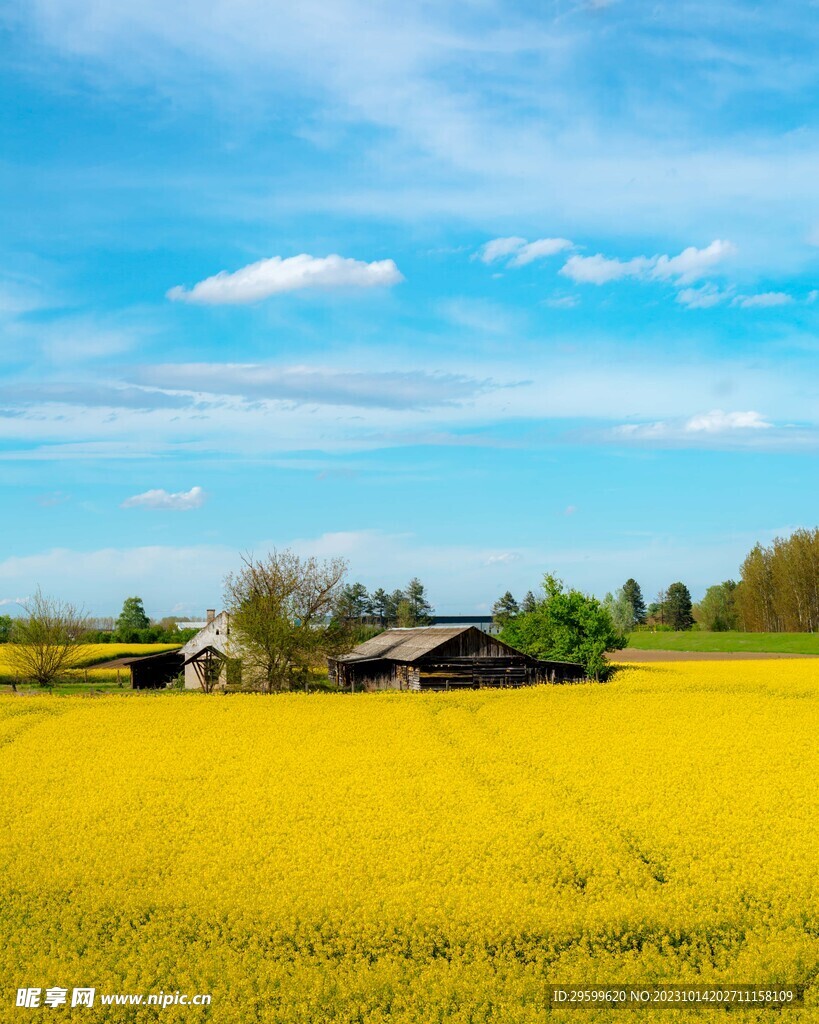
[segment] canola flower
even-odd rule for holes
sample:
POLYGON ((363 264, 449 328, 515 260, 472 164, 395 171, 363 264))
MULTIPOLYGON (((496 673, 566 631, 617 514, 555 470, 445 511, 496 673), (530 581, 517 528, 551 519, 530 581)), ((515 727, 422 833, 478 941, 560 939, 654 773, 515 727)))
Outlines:
MULTIPOLYGON (((629 1010, 549 1011, 546 984, 700 982, 807 986, 805 1008, 736 1011, 743 1021, 819 1021, 819 671, 812 660, 666 663, 625 669, 609 684, 439 694, 283 695, 146 694, 132 699, 44 696, 0 697, 0 1019, 42 1021, 82 1014, 82 1020, 126 1021, 154 1018, 126 1007, 67 1010, 13 1008, 16 987, 64 984, 127 992, 211 992, 210 1009, 170 1007, 157 1013, 159 1021, 400 1024, 530 1024, 543 1021, 609 1021, 629 1010)), ((722 1020, 721 1010, 639 1010, 640 1021, 722 1020)))
MULTIPOLYGON (((83 644, 78 646, 70 667, 65 670, 56 682, 78 682, 87 678, 90 682, 103 683, 111 683, 118 679, 116 670, 93 668, 97 664, 123 657, 145 655, 178 648, 180 644, 157 644, 112 643, 108 644, 83 644)), ((7 644, 0 644, 0 685, 16 681, 17 677, 9 658, 8 648, 7 644)), ((126 668, 120 671, 120 678, 129 676, 126 668)))

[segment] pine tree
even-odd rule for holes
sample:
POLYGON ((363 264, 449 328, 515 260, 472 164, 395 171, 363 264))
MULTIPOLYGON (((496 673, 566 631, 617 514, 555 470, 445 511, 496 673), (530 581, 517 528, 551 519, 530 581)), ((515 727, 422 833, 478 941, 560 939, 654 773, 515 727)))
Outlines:
POLYGON ((370 605, 371 613, 379 619, 382 624, 386 624, 389 618, 390 602, 390 597, 383 588, 379 588, 370 595, 370 605))
POLYGON ((674 630, 686 630, 690 629, 694 621, 692 613, 692 602, 690 593, 687 587, 681 582, 675 582, 670 585, 666 593, 665 608, 665 616, 667 624, 674 630))
POLYGON ((362 583, 358 582, 344 586, 340 592, 336 605, 336 613, 340 619, 361 619, 368 614, 371 608, 371 600, 366 588, 362 583))
POLYGON ((535 610, 537 603, 534 593, 530 589, 526 594, 521 605, 521 610, 525 615, 535 610))
POLYGON ((493 620, 498 626, 502 627, 511 619, 520 613, 520 606, 508 589, 494 604, 492 610, 493 620))
POLYGON ((634 622, 641 625, 646 622, 647 614, 647 610, 640 586, 633 578, 627 580, 622 589, 624 597, 630 602, 634 613, 634 622))
POLYGON ((404 592, 404 598, 408 603, 413 625, 423 625, 429 622, 433 609, 427 598, 424 584, 417 578, 413 578, 408 584, 404 592))

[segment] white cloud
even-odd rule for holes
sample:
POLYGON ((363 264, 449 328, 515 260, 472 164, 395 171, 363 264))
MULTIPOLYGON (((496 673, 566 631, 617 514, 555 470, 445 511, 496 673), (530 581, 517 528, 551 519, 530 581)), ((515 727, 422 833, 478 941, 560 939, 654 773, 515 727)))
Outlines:
POLYGON ((684 430, 689 433, 705 432, 710 433, 722 433, 733 430, 749 430, 769 429, 773 426, 759 413, 755 411, 744 411, 724 412, 720 410, 714 410, 708 413, 695 416, 689 419, 684 426, 684 430))
POLYGON ((678 284, 688 284, 702 277, 718 264, 736 252, 736 248, 733 243, 717 239, 704 248, 688 247, 676 256, 662 255, 648 256, 638 256, 625 261, 600 254, 586 257, 578 255, 571 256, 560 270, 561 274, 578 283, 601 285, 628 278, 666 280, 674 280, 678 284))
POLYGON ((548 306, 552 308, 561 309, 576 308, 579 304, 579 298, 575 295, 560 296, 552 297, 544 300, 544 305, 548 306))
POLYGON ((774 291, 753 295, 742 295, 735 298, 732 304, 745 308, 764 308, 788 305, 793 303, 793 297, 787 293, 774 291))
POLYGON ((630 277, 643 277, 651 268, 653 261, 645 257, 637 257, 627 261, 606 257, 599 253, 593 256, 585 257, 577 255, 571 256, 559 272, 577 283, 584 283, 600 285, 630 277))
POLYGON ((0 583, 7 593, 31 593, 39 585, 47 593, 58 594, 66 599, 85 606, 91 614, 115 614, 122 604, 122 593, 140 593, 151 615, 164 615, 178 602, 189 608, 204 610, 204 605, 219 604, 223 576, 239 562, 237 550, 226 546, 201 544, 182 547, 164 545, 84 550, 56 548, 13 556, 0 561, 0 583))
POLYGON ((689 309, 700 309, 711 308, 726 300, 730 295, 726 292, 721 290, 714 285, 709 283, 697 288, 687 288, 680 291, 676 298, 677 302, 689 309))
POLYGON ((552 256, 572 248, 574 243, 564 238, 543 238, 528 242, 525 238, 514 236, 497 238, 483 245, 478 252, 478 257, 487 264, 511 257, 506 266, 515 267, 524 266, 536 260, 552 256))
POLYGON ((573 242, 563 238, 544 238, 527 243, 520 248, 508 265, 513 266, 523 266, 535 260, 552 256, 569 249, 573 248, 573 242))
POLYGON ((86 607, 92 615, 114 614, 121 606, 123 593, 140 593, 150 614, 157 617, 174 611, 204 610, 204 605, 219 605, 224 575, 240 564, 240 549, 262 555, 273 548, 291 547, 301 554, 323 557, 342 556, 350 561, 350 579, 361 579, 368 588, 383 586, 389 590, 405 585, 410 576, 421 575, 438 614, 474 613, 508 588, 518 596, 537 587, 545 572, 556 570, 578 587, 602 594, 638 568, 649 585, 643 589, 650 593, 686 565, 692 584, 701 579, 703 586, 717 575, 729 575, 759 535, 718 536, 710 544, 678 545, 659 535, 628 541, 622 547, 609 544, 571 549, 558 544, 524 548, 512 552, 516 557, 502 559, 503 551, 477 546, 438 543, 408 534, 392 534, 367 529, 298 539, 285 537, 261 541, 243 536, 234 547, 202 544, 185 547, 153 546, 80 550, 62 548, 29 553, 0 560, 0 581, 6 594, 30 593, 36 585, 86 607))
POLYGON ((255 302, 277 294, 305 289, 362 288, 392 286, 402 281, 403 277, 392 258, 369 263, 333 254, 326 257, 314 257, 307 254, 301 254, 290 258, 274 257, 258 261, 232 273, 223 271, 196 284, 190 290, 177 285, 167 292, 167 297, 174 301, 205 304, 239 304, 255 302))
POLYGON ((654 258, 654 266, 651 273, 653 277, 660 279, 675 279, 677 284, 688 284, 703 277, 718 264, 736 254, 736 246, 729 241, 716 239, 703 249, 690 246, 674 257, 663 255, 654 258))
POLYGON ((199 486, 195 486, 186 492, 169 492, 163 489, 154 489, 130 497, 121 503, 121 508, 140 508, 182 511, 192 510, 201 507, 205 500, 205 491, 199 486))
POLYGON ((512 236, 497 238, 486 243, 478 252, 478 257, 485 263, 489 264, 505 257, 510 256, 519 251, 527 243, 526 239, 521 237, 512 236))
POLYGON ((699 437, 704 443, 710 439, 726 440, 732 436, 751 436, 761 431, 773 431, 775 425, 753 410, 727 412, 717 409, 680 420, 665 420, 636 424, 624 424, 614 428, 611 435, 622 440, 688 443, 699 437))

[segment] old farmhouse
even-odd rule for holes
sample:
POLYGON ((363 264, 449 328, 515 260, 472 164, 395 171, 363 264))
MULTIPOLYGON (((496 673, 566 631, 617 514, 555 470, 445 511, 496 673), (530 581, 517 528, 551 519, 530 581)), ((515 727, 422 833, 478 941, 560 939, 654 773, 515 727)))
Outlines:
POLYGON ((520 652, 474 627, 432 627, 388 629, 358 646, 350 653, 329 661, 330 678, 341 688, 349 691, 386 689, 413 690, 517 686, 539 683, 572 681, 584 678, 584 670, 579 664, 538 660, 520 652))
POLYGON ((130 669, 132 685, 136 689, 150 689, 161 688, 171 684, 182 674, 184 680, 184 688, 198 690, 203 689, 208 691, 219 688, 239 687, 241 679, 241 662, 230 654, 229 644, 230 624, 227 611, 216 614, 215 609, 208 609, 206 621, 197 634, 178 650, 162 652, 152 655, 121 659, 106 664, 112 666, 121 665, 130 669))

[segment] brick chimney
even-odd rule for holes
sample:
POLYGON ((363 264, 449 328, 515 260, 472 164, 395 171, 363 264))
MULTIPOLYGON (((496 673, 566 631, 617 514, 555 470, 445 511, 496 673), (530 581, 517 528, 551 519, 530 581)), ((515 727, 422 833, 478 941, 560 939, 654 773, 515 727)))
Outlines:
POLYGON ((206 613, 206 617, 207 623, 212 622, 216 616, 216 610, 211 608, 212 609, 207 609, 206 613))

